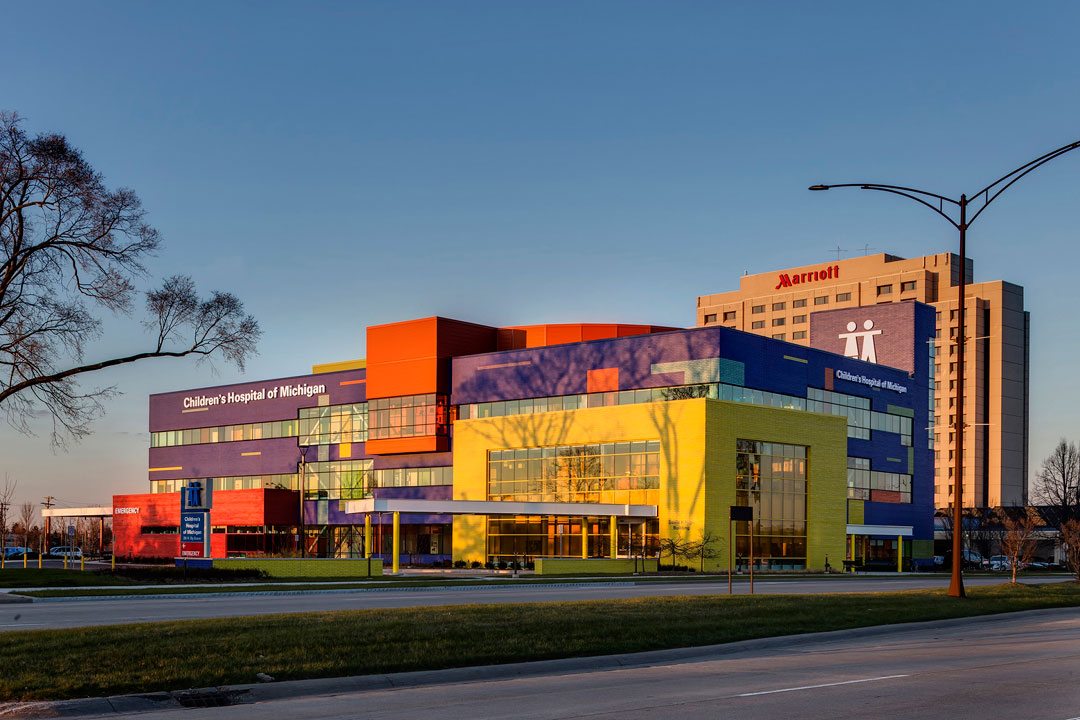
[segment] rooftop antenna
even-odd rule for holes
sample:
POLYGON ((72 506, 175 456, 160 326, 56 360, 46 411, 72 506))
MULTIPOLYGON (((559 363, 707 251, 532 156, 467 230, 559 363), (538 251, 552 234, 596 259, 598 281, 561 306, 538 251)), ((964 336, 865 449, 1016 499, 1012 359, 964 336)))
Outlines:
POLYGON ((876 251, 878 249, 870 247, 867 243, 863 246, 864 256, 868 255, 870 251, 876 251))
POLYGON ((837 261, 841 260, 841 257, 842 253, 848 252, 846 251, 848 250, 841 248, 838 244, 835 249, 836 254, 837 258, 837 261))

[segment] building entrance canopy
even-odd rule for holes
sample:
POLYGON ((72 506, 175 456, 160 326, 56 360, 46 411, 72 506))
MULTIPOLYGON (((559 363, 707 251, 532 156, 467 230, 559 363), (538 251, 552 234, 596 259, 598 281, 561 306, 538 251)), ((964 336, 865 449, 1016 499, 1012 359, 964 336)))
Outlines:
MULTIPOLYGON (((399 568, 400 538, 399 522, 401 513, 465 515, 561 515, 578 517, 609 516, 614 524, 616 518, 631 518, 643 520, 657 517, 657 507, 652 505, 627 505, 600 503, 580 503, 444 500, 378 498, 359 499, 344 502, 346 514, 365 515, 365 555, 370 557, 370 515, 380 513, 393 513, 392 572, 396 574, 399 568)), ((583 542, 583 557, 587 544, 583 542)), ((582 525, 583 541, 585 529, 582 525)))

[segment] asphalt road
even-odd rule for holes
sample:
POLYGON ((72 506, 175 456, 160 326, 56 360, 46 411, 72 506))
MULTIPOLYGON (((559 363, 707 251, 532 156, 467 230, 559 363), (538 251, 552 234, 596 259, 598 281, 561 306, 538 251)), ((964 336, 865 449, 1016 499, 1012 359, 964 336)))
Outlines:
MULTIPOLYGON (((544 602, 684 595, 718 595, 727 593, 727 582, 665 583, 650 581, 641 584, 623 583, 580 584, 559 586, 525 585, 513 587, 481 587, 462 589, 395 589, 375 591, 337 591, 313 594, 219 594, 170 598, 133 596, 120 599, 87 599, 0 605, 0 631, 79 627, 128 623, 335 610, 475 604, 544 602)), ((782 593, 869 592, 947 587, 949 577, 882 577, 757 581, 755 592, 773 594, 782 593)), ((967 586, 1001 583, 1005 578, 983 577, 966 579, 967 586)), ((736 593, 748 593, 747 583, 736 583, 736 593)), ((1039 578, 1040 583, 1069 578, 1039 578)))
POLYGON ((1076 720, 1080 713, 1080 610, 1069 609, 995 617, 978 622, 962 621, 931 629, 901 629, 878 636, 807 641, 770 649, 749 650, 659 665, 542 676, 301 697, 228 707, 156 711, 138 717, 243 720, 270 718, 344 720, 436 717, 443 720, 591 718, 709 720, 732 718, 747 720, 868 718, 886 720, 910 718, 1076 720))

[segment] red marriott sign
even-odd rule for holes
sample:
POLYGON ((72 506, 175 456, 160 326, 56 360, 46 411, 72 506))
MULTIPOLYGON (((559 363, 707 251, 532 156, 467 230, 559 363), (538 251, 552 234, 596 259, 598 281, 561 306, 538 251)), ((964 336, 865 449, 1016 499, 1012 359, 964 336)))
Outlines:
POLYGON ((779 274, 778 278, 778 282, 774 289, 785 288, 812 282, 835 279, 839 278, 839 265, 833 265, 821 270, 793 274, 783 273, 779 274))

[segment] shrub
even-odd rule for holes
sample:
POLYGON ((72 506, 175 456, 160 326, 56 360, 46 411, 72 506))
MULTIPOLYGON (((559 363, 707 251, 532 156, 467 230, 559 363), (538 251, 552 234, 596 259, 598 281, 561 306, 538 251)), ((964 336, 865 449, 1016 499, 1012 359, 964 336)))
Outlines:
POLYGON ((481 562, 473 560, 470 565, 471 569, 479 569, 483 566, 481 562))
POLYGON ((453 567, 460 569, 463 569, 467 567, 466 561, 462 560, 458 560, 453 563, 453 567))

